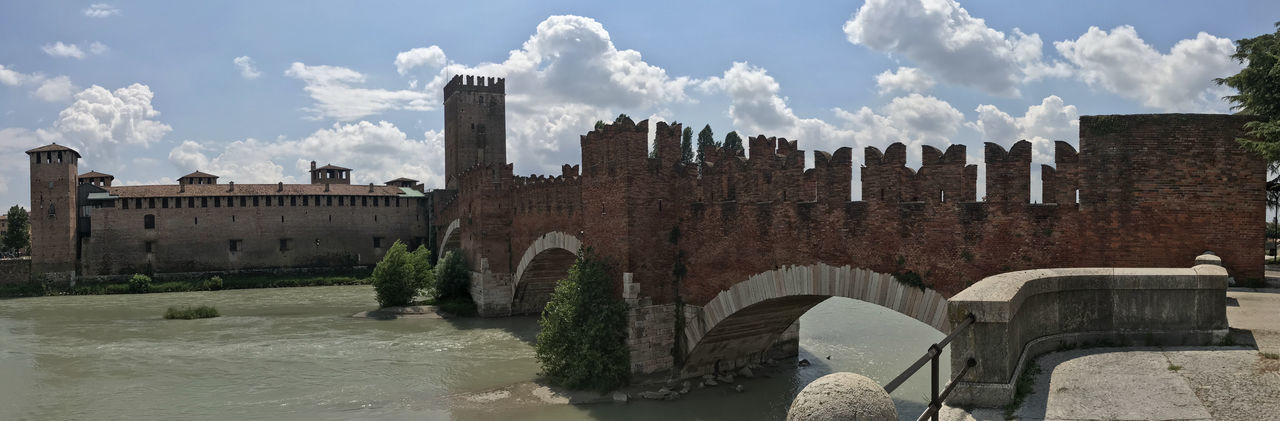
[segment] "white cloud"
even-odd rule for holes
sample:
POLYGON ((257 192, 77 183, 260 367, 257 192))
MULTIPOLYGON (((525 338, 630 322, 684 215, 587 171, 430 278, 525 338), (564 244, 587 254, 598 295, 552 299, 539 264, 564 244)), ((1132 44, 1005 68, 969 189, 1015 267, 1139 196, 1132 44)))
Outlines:
POLYGON ((363 74, 347 68, 327 65, 309 66, 299 62, 294 62, 284 75, 301 80, 306 84, 305 89, 316 103, 314 107, 305 108, 319 118, 331 118, 341 121, 351 121, 390 110, 407 110, 428 111, 434 109, 435 97, 422 91, 372 89, 355 87, 351 85, 364 83, 366 78, 363 74))
POLYGON ((431 68, 438 68, 443 67, 446 63, 446 56, 442 49, 435 45, 423 48, 415 48, 408 51, 400 52, 396 57, 394 63, 399 74, 404 75, 414 68, 425 66, 431 68))
POLYGON ((245 79, 255 79, 261 76, 261 74, 255 67, 255 65, 251 57, 247 56, 240 56, 233 59, 233 63, 237 68, 241 76, 245 79))
POLYGON ((26 75, 6 67, 4 65, 0 65, 0 84, 3 84, 11 86, 16 86, 25 82, 30 77, 26 75))
POLYGON ((898 67, 897 71, 887 70, 876 76, 877 87, 881 95, 900 93, 922 93, 927 92, 933 88, 935 81, 930 77, 919 69, 907 67, 898 67))
POLYGON ((383 121, 376 123, 361 121, 349 124, 336 123, 330 128, 318 130, 304 139, 264 141, 250 138, 242 141, 235 141, 218 148, 187 140, 170 151, 169 161, 182 173, 198 170, 219 175, 224 180, 245 183, 306 182, 310 161, 316 161, 321 165, 329 163, 353 168, 353 183, 360 184, 374 183, 379 185, 394 178, 405 177, 419 180, 429 186, 443 187, 443 134, 433 131, 425 132, 423 139, 412 139, 390 123, 383 121))
POLYGON ((846 143, 855 134, 848 130, 842 130, 820 119, 798 117, 779 94, 781 87, 765 69, 742 62, 736 62, 720 77, 712 77, 701 85, 702 89, 711 92, 724 92, 730 99, 729 115, 733 120, 733 124, 744 137, 762 133, 801 141, 801 149, 831 151, 844 146, 854 146, 846 143))
POLYGON ((160 114, 152 106, 151 101, 154 95, 148 86, 136 83, 130 86, 111 91, 96 85, 75 94, 75 102, 59 113, 59 117, 49 129, 42 129, 37 131, 43 143, 57 142, 78 148, 87 160, 97 165, 112 166, 117 160, 117 147, 125 144, 146 146, 159 140, 170 131, 171 127, 153 119, 160 114))
POLYGON ((979 114, 978 120, 966 124, 979 132, 983 140, 999 144, 1007 149, 1019 140, 1027 140, 1033 144, 1033 161, 1052 164, 1054 160, 1053 151, 1053 142, 1059 140, 1066 141, 1074 145, 1078 145, 1078 109, 1073 105, 1066 105, 1060 97, 1052 95, 1043 99, 1040 104, 1029 106, 1022 117, 1014 117, 992 105, 986 104, 980 105, 975 109, 979 114))
POLYGON ((109 4, 101 3, 91 4, 88 8, 82 10, 82 13, 86 16, 94 18, 104 18, 119 15, 121 10, 109 4))
POLYGON ((928 72, 948 82, 974 87, 995 95, 1015 96, 1019 94, 1017 86, 1024 81, 1050 75, 1062 76, 1065 69, 1059 64, 1050 65, 1041 62, 1042 42, 1037 34, 1026 34, 1015 28, 1009 36, 986 25, 983 19, 973 17, 954 0, 868 0, 843 27, 849 41, 882 52, 903 55, 928 72))
POLYGON ((1184 112, 1225 111, 1228 105, 1219 99, 1228 92, 1226 87, 1218 87, 1212 82, 1213 78, 1228 76, 1237 72, 1242 66, 1229 58, 1235 51, 1231 40, 1200 32, 1195 39, 1181 40, 1174 45, 1168 54, 1163 54, 1141 39, 1133 27, 1126 25, 1115 28, 1109 33, 1094 26, 1077 39, 1053 43, 1058 51, 1077 68, 1078 77, 1091 86, 1140 102, 1145 106, 1172 112, 1184 112))
POLYGON ((42 50, 47 54, 54 57, 63 57, 81 59, 85 56, 84 52, 77 46, 73 44, 65 44, 60 41, 53 44, 47 44, 42 47, 42 50))
POLYGON ((27 162, 28 156, 23 152, 41 145, 40 141, 34 132, 21 128, 6 128, 0 130, 0 194, 15 198, 18 202, 4 204, 5 209, 12 204, 19 204, 30 210, 28 203, 29 195, 29 166, 27 162))
POLYGON ((95 41, 90 44, 88 48, 90 52, 95 55, 101 55, 106 54, 110 50, 108 46, 100 42, 95 41))
POLYGON ((44 79, 32 94, 37 98, 47 102, 60 102, 70 99, 78 88, 72 84, 70 78, 64 75, 52 78, 44 79))

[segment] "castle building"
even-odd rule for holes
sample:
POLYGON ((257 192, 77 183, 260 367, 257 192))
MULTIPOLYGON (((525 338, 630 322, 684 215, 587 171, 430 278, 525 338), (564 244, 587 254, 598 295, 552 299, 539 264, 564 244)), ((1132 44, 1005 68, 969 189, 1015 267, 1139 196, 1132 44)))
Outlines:
POLYGON ((112 186, 114 176, 94 171, 76 175, 80 153, 65 146, 54 144, 28 150, 31 168, 32 273, 59 279, 153 273, 221 272, 289 268, 347 267, 375 264, 397 239, 413 247, 427 243, 431 199, 417 181, 401 177, 382 185, 352 185, 352 169, 329 165, 317 168, 312 162, 309 184, 254 184, 220 183, 217 175, 196 171, 179 178, 176 185, 112 186))

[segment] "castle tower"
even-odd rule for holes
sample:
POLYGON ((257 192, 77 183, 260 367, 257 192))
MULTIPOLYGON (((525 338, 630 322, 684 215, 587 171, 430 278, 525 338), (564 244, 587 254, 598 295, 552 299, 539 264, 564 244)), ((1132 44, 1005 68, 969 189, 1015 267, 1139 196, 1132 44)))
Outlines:
POLYGON ((506 164, 505 111, 505 84, 502 78, 456 75, 443 88, 445 126, 445 176, 447 189, 457 189, 456 174, 478 164, 506 164))
POLYGON ((76 264, 76 221, 77 165, 80 154, 72 149, 56 143, 26 151, 30 158, 31 206, 30 216, 32 269, 32 274, 60 274, 69 278, 74 275, 76 264))

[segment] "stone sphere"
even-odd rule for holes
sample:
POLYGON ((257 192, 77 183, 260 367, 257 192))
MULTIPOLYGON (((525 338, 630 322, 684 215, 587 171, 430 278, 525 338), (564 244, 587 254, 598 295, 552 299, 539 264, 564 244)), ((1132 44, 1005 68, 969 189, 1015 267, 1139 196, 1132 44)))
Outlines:
POLYGON ((793 401, 787 416, 787 421, 864 420, 897 420, 898 416, 892 399, 882 386, 867 377, 854 373, 838 372, 821 377, 805 387, 793 401))

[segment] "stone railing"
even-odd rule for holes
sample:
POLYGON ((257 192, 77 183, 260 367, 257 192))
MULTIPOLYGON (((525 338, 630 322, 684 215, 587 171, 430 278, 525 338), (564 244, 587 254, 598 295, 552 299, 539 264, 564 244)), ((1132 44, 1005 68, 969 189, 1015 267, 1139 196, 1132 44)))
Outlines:
POLYGON ((1198 257, 1193 268, 1074 268, 1018 271, 988 277, 949 299, 949 317, 953 324, 962 322, 970 313, 976 317, 976 323, 952 343, 951 355, 953 372, 962 368, 968 358, 974 357, 978 362, 946 402, 953 406, 968 405, 984 407, 1005 406, 1013 401, 1015 385, 1022 371, 1039 355, 1056 350, 1090 346, 1203 345, 1223 339, 1227 333, 1226 303, 1227 273, 1216 256, 1206 254, 1198 257))

